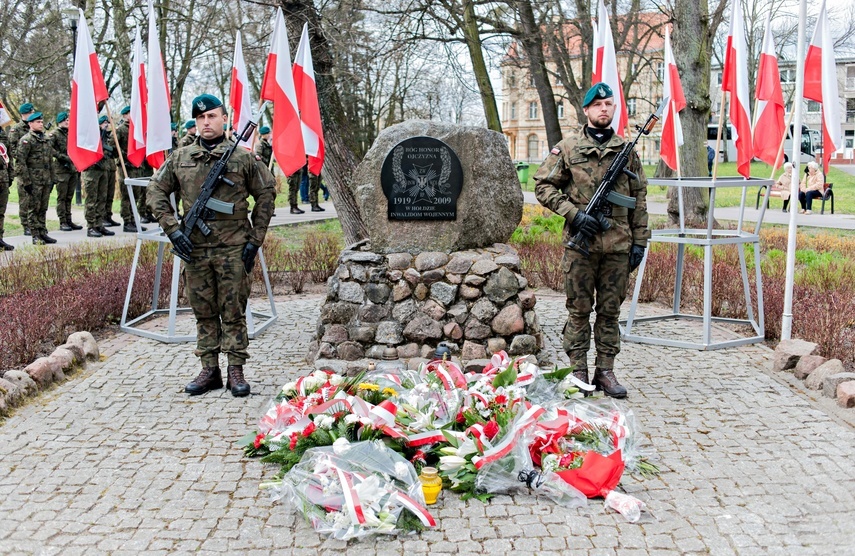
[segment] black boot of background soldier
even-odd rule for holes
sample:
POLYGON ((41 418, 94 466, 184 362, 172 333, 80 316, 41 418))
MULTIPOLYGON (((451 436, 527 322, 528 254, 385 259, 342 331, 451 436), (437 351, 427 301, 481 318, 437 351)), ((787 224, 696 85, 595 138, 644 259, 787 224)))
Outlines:
POLYGON ((219 367, 214 366, 212 367, 204 367, 198 376, 191 382, 185 386, 185 392, 191 395, 201 395, 211 390, 218 389, 223 387, 221 372, 219 367))

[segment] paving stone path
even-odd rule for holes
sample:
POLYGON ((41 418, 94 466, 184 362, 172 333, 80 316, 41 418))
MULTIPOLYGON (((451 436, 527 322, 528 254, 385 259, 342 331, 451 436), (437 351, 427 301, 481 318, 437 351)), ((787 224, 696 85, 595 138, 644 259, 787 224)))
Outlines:
MULTIPOLYGON (((169 345, 122 334, 101 346, 107 358, 42 396, 0 425, 0 554, 205 553, 256 554, 500 554, 518 551, 528 554, 853 554, 855 543, 855 478, 855 431, 818 409, 808 398, 766 374, 772 353, 758 345, 706 353, 626 343, 617 370, 631 391, 629 403, 640 420, 663 473, 653 480, 624 479, 625 489, 647 503, 651 513, 638 524, 630 524, 592 500, 585 509, 562 509, 544 498, 529 495, 499 496, 486 505, 447 493, 434 512, 440 526, 418 535, 346 543, 321 539, 304 521, 268 500, 257 484, 275 474, 275 468, 244 458, 234 442, 254 425, 279 386, 307 367, 302 359, 319 311, 322 296, 280 298, 278 323, 250 346, 253 357, 246 371, 254 392, 249 399, 234 399, 225 390, 189 399, 182 389, 195 373, 197 363, 188 345, 169 345)), ((542 295, 537 307, 551 343, 557 344, 563 320, 563 297, 542 295)))

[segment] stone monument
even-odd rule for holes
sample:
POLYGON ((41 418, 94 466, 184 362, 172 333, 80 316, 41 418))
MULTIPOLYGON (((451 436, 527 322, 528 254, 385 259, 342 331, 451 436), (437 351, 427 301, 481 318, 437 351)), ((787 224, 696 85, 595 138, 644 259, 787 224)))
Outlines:
POLYGON ((512 354, 536 353, 544 344, 535 309, 536 300, 520 270, 520 260, 515 250, 506 243, 522 218, 523 194, 503 136, 483 128, 413 120, 383 130, 356 170, 351 186, 370 237, 342 251, 337 270, 327 283, 327 295, 308 357, 318 366, 348 367, 340 361, 351 361, 364 368, 365 359, 380 359, 394 347, 400 360, 428 358, 442 341, 465 361, 482 360, 503 349, 512 354))

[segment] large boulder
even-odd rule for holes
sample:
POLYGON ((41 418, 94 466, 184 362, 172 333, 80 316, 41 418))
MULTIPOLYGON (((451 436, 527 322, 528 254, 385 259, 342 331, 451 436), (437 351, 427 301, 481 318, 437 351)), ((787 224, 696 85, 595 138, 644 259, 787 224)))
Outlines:
POLYGON ((818 344, 795 339, 783 340, 777 345, 774 353, 773 366, 773 371, 787 371, 795 368, 801 357, 815 354, 818 349, 818 344))
POLYGON ((462 126, 422 120, 410 120, 383 130, 355 171, 351 185, 374 251, 382 253, 407 252, 417 254, 428 251, 445 253, 506 242, 522 218, 523 196, 513 164, 509 155, 505 138, 499 133, 478 127, 462 126), (411 221, 389 220, 387 216, 388 203, 381 186, 380 174, 385 158, 399 142, 418 136, 428 136, 441 140, 454 150, 460 161, 463 173, 463 186, 456 206, 457 218, 453 221, 411 221))
POLYGON ((823 390, 825 379, 836 374, 845 373, 846 371, 841 361, 837 359, 832 359, 817 368, 806 378, 805 383, 806 388, 813 390, 823 390))

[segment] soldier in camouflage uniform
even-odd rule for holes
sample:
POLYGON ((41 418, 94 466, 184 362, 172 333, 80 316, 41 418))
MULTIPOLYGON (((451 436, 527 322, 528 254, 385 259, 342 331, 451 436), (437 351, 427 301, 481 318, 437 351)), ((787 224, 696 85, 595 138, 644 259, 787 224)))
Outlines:
MULTIPOLYGON (((9 134, 9 142, 7 146, 9 151, 10 163, 10 180, 17 176, 15 165, 16 163, 17 147, 21 138, 29 132, 29 126, 26 119, 36 111, 31 103, 27 102, 18 107, 22 120, 12 128, 9 134)), ((30 195, 23 189, 20 178, 17 182, 17 186, 19 202, 19 215, 21 223, 24 229, 24 235, 31 235, 30 226, 27 220, 27 214, 29 213, 30 195)))
MULTIPOLYGON (((259 130, 260 138, 255 147, 255 154, 260 157, 262 162, 267 168, 271 168, 271 160, 273 156, 272 144, 270 142, 270 135, 271 131, 268 126, 262 126, 259 130)), ((290 214, 304 214, 305 211, 299 209, 297 201, 297 194, 299 186, 298 182, 288 177, 290 214)), ((278 188, 278 179, 277 181, 277 190, 278 188)))
POLYGON ((568 316, 563 335, 563 347, 574 366, 574 376, 588 383, 587 355, 591 335, 590 314, 596 301, 596 317, 594 328, 596 351, 596 369, 591 383, 611 397, 622 398, 628 394, 613 374, 614 360, 620 349, 619 314, 625 295, 628 276, 642 261, 649 237, 646 191, 647 182, 639 157, 634 153, 627 168, 639 177, 637 181, 621 175, 616 186, 617 193, 636 198, 635 210, 610 204, 610 213, 597 218, 583 212, 609 166, 625 144, 625 140, 614 133, 610 126, 615 112, 612 90, 605 83, 598 83, 589 90, 584 99, 583 108, 588 120, 587 127, 556 145, 535 174, 536 196, 541 204, 565 218, 563 237, 565 243, 578 232, 589 240, 590 257, 586 257, 567 247, 562 260, 562 267, 565 273, 566 304, 568 316))
POLYGON ((219 186, 212 195, 220 201, 234 203, 234 214, 215 213, 215 217, 205 221, 213 232, 205 238, 197 228, 184 232, 173 214, 168 195, 180 190, 185 214, 191 208, 211 167, 231 145, 225 138, 223 126, 228 117, 221 101, 212 95, 202 95, 193 99, 192 112, 199 130, 199 139, 193 144, 173 152, 152 179, 149 192, 149 206, 177 252, 193 259, 184 268, 186 290, 197 321, 197 347, 195 354, 201 358, 202 371, 184 390, 192 396, 223 387, 218 355, 223 352, 228 356, 227 385, 234 396, 247 396, 251 389, 243 375, 243 366, 248 357, 248 336, 245 312, 250 291, 251 274, 257 252, 262 244, 274 209, 275 193, 273 177, 257 156, 243 149, 237 149, 229 162, 226 176, 235 183, 234 187, 219 186), (255 203, 250 220, 248 216, 248 196, 254 197, 255 203))
POLYGON ((27 122, 31 130, 19 140, 16 155, 16 165, 17 177, 21 184, 22 188, 30 197, 29 209, 26 218, 30 226, 33 244, 40 245, 56 243, 56 240, 47 235, 46 222, 46 215, 51 191, 56 180, 52 159, 53 151, 44 132, 44 124, 41 112, 34 112, 28 116, 27 122))
POLYGON ((50 133, 48 137, 54 157, 55 172, 57 180, 57 203, 56 210, 60 225, 60 231, 66 231, 79 230, 83 228, 72 221, 71 205, 74 194, 80 182, 80 176, 67 152, 69 120, 67 112, 60 112, 56 117, 57 128, 50 133))
MULTIPOLYGON (((130 111, 130 106, 125 106, 121 111, 122 119, 116 129, 116 134, 119 144, 118 146, 125 163, 125 168, 129 178, 140 178, 146 172, 145 168, 146 164, 144 158, 140 167, 134 166, 128 158, 127 152, 130 130, 129 122, 126 118, 130 111)), ((123 231, 129 233, 137 233, 137 227, 134 220, 130 197, 128 189, 123 180, 120 180, 121 202, 120 214, 123 221, 123 231)), ((134 195, 137 200, 142 192, 146 188, 134 186, 134 195)), ((141 226, 141 231, 146 231, 146 228, 141 226)))
POLYGON ((181 139, 179 143, 179 148, 182 147, 188 146, 195 142, 197 137, 195 120, 188 120, 184 126, 186 131, 184 135, 181 139))
POLYGON ((109 139, 108 145, 105 149, 105 164, 107 172, 107 188, 102 211, 102 223, 103 227, 114 227, 120 224, 112 219, 113 202, 115 197, 118 175, 118 155, 111 129, 111 123, 106 115, 99 118, 99 125, 102 131, 102 136, 106 135, 109 139))
POLYGON ((104 226, 104 208, 107 201, 108 179, 115 179, 115 170, 109 170, 113 165, 111 161, 117 154, 112 137, 102 126, 101 133, 101 143, 104 157, 93 165, 83 170, 81 179, 85 193, 85 216, 87 228, 87 237, 97 238, 104 236, 111 236, 116 235, 104 226))
POLYGON ((13 246, 3 241, 5 214, 8 201, 10 184, 11 182, 9 169, 8 138, 4 129, 0 127, 0 158, 0 250, 7 251, 15 250, 13 246))

